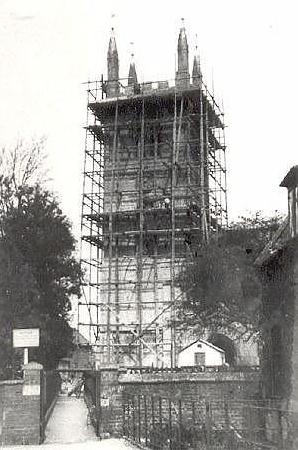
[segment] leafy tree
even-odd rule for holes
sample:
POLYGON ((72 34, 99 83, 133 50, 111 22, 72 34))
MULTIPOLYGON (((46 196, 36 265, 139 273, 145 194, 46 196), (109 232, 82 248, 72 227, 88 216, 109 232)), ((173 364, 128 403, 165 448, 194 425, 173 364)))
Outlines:
MULTIPOLYGON (((9 243, 14 243, 17 250, 30 269, 32 276, 36 283, 39 295, 35 322, 39 324, 41 331, 41 346, 35 353, 37 359, 47 367, 53 367, 61 357, 65 355, 72 342, 72 330, 68 323, 68 314, 71 308, 70 298, 74 295, 79 297, 81 273, 79 264, 74 256, 75 246, 75 240, 71 231, 71 225, 61 210, 57 201, 51 193, 37 185, 32 187, 21 186, 17 191, 17 204, 11 207, 2 221, 2 225, 5 238, 9 243)), ((23 326, 28 326, 26 314, 23 318, 23 326)))
POLYGON ((250 334, 258 332, 261 294, 261 285, 257 271, 254 265, 254 260, 279 227, 282 219, 278 213, 269 218, 264 217, 259 213, 246 217, 241 217, 239 221, 232 224, 228 230, 222 232, 217 238, 213 237, 208 244, 198 244, 193 247, 192 257, 185 265, 178 278, 178 282, 184 295, 178 305, 178 315, 177 319, 178 325, 187 329, 191 328, 198 333, 203 333, 205 329, 212 330, 225 329, 234 333, 240 330, 250 334))
POLYGON ((0 369, 9 363, 12 355, 11 342, 11 332, 14 327, 39 327, 41 331, 41 344, 39 349, 32 351, 32 356, 47 367, 54 367, 58 360, 65 355, 72 344, 72 330, 69 325, 68 318, 71 306, 70 301, 71 297, 80 295, 80 284, 81 274, 79 264, 75 257, 75 240, 71 231, 71 224, 63 214, 55 197, 49 191, 42 187, 46 180, 44 142, 42 138, 27 144, 21 141, 12 149, 5 148, 0 151, 0 271, 0 369))
POLYGON ((283 220, 283 217, 277 210, 273 216, 267 217, 263 216, 261 212, 258 211, 248 216, 241 216, 237 222, 232 222, 229 228, 222 238, 222 242, 228 245, 236 245, 245 250, 247 254, 251 254, 254 258, 262 251, 264 247, 272 238, 276 231, 277 231, 283 220))
MULTIPOLYGON (((22 257, 16 249, 14 245, 2 239, 0 243, 0 345, 0 378, 5 378, 5 370, 12 366, 15 358, 14 352, 12 348, 12 328, 24 326, 24 317, 26 317, 26 326, 33 327, 38 326, 38 314, 39 294, 37 286, 29 267, 24 261, 22 257)), ((11 373, 8 372, 6 376, 10 377, 11 373)))

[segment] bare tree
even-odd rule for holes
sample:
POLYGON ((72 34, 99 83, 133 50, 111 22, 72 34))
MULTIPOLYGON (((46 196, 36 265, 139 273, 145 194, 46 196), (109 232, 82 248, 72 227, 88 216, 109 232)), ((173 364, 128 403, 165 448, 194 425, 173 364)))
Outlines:
POLYGON ((13 147, 3 147, 0 151, 0 211, 1 215, 5 214, 10 208, 18 202, 18 196, 22 187, 31 185, 32 186, 38 184, 43 185, 47 183, 48 179, 48 172, 45 163, 47 156, 45 150, 45 137, 37 139, 33 139, 29 142, 24 140, 19 140, 13 147))
POLYGON ((3 238, 3 220, 12 209, 20 204, 22 194, 25 188, 36 185, 45 186, 49 180, 48 173, 45 163, 47 157, 45 149, 45 137, 37 139, 33 139, 29 142, 20 139, 14 146, 8 147, 3 147, 0 151, 0 233, 3 238))
POLYGON ((1 175, 11 181, 15 190, 17 190, 20 186, 37 184, 41 184, 47 180, 47 171, 45 168, 45 161, 46 157, 45 148, 45 137, 38 139, 32 139, 31 143, 20 139, 12 148, 3 147, 0 152, 0 171, 1 175))

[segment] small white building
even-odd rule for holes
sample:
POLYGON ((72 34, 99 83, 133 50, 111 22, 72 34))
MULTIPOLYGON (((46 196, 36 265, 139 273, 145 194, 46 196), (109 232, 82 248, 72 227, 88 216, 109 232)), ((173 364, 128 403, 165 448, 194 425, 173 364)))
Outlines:
POLYGON ((178 355, 178 367, 197 366, 220 366, 225 364, 225 352, 221 349, 206 341, 202 339, 198 339, 181 350, 178 355))

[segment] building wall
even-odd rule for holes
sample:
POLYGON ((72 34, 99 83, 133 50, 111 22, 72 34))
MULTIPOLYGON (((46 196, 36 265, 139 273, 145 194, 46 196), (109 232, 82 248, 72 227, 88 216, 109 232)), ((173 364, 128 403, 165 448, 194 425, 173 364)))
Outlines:
MULTIPOLYGON (((102 284, 100 295, 102 302, 109 304, 108 309, 103 306, 100 316, 103 323, 119 324, 116 339, 123 343, 132 339, 133 334, 129 336, 129 329, 138 334, 140 329, 147 328, 142 345, 142 365, 171 365, 172 330, 167 326, 173 313, 170 308, 164 309, 170 302, 181 294, 177 286, 171 291, 171 279, 179 274, 183 260, 189 251, 186 237, 183 233, 175 231, 175 259, 171 270, 171 233, 172 223, 171 214, 172 180, 174 97, 172 94, 162 103, 151 99, 145 100, 145 109, 144 130, 142 131, 140 108, 131 106, 131 101, 119 108, 117 125, 118 131, 115 154, 113 157, 114 139, 114 118, 111 114, 115 105, 101 118, 103 125, 111 130, 105 144, 104 177, 104 193, 103 208, 107 216, 110 211, 124 213, 114 217, 112 226, 114 243, 112 253, 109 244, 109 225, 107 221, 102 225, 105 236, 104 258, 102 263, 100 280, 102 284), (139 238, 140 222, 139 209, 142 205, 144 216, 142 245, 139 238), (142 132, 144 136, 143 155, 141 155, 142 132), (148 327, 158 315, 158 320, 148 327), (141 279, 141 289, 137 288, 141 279)), ((202 196, 195 195, 201 182, 202 171, 188 168, 200 163, 198 142, 188 143, 199 138, 199 127, 182 118, 180 130, 180 144, 176 147, 177 161, 182 165, 176 173, 175 194, 175 209, 181 208, 179 214, 175 214, 175 229, 201 227, 200 218, 195 226, 188 210, 191 201, 196 201, 199 209, 202 203, 202 196)), ((134 361, 125 354, 120 357, 121 364, 134 365, 134 361)), ((205 173, 206 193, 208 185, 208 174, 205 173)), ((103 344, 107 338, 104 331, 101 338, 103 344)), ((131 347, 132 353, 135 359, 137 351, 131 347)), ((209 197, 207 193, 205 201, 208 206, 209 197)), ((177 107, 178 112, 180 107, 178 100, 177 107)), ((179 127, 177 118, 177 133, 179 127)))
POLYGON ((289 442, 287 448, 295 450, 298 444, 298 353, 298 275, 298 262, 297 239, 291 239, 270 258, 265 261, 261 268, 263 279, 263 345, 261 355, 261 383, 263 396, 281 403, 282 409, 286 411, 288 422, 286 435, 289 442))
POLYGON ((291 383, 292 364, 293 350, 293 341, 296 323, 295 316, 295 309, 296 311, 294 292, 294 286, 297 281, 294 278, 294 256, 293 251, 289 248, 285 248, 281 250, 262 267, 263 285, 263 345, 261 351, 261 361, 263 390, 265 397, 270 398, 274 397, 288 399, 290 398, 292 388, 291 383))
POLYGON ((197 365, 196 360, 195 353, 203 353, 205 357, 205 364, 201 365, 212 366, 219 366, 223 365, 225 361, 225 357, 224 353, 217 350, 204 343, 198 342, 195 343, 179 353, 178 358, 178 367, 189 366, 193 366, 197 365))
MULTIPOLYGON (((298 179, 298 165, 292 167, 283 180, 280 186, 288 189, 288 216, 258 257, 255 262, 259 269, 262 276, 262 307, 261 324, 263 343, 260 356, 261 364, 261 384, 263 397, 270 399, 277 404, 286 412, 288 425, 285 431, 288 443, 282 448, 293 449, 298 448, 298 321, 298 237, 297 233, 298 201, 297 193, 298 179)), ((283 439, 283 430, 279 437, 283 439)), ((268 414, 274 416, 274 411, 268 414)))

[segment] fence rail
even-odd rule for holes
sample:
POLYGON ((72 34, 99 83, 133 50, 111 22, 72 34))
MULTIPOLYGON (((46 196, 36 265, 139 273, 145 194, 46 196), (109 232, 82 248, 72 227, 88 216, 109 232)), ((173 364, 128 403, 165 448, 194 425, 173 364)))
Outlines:
POLYGON ((88 410, 88 419, 93 426, 98 437, 100 434, 100 377, 98 372, 94 371, 85 371, 84 374, 85 378, 84 387, 84 392, 85 400, 88 410))
POLYGON ((144 395, 126 395, 123 402, 123 433, 125 437, 154 450, 161 450, 165 449, 174 450, 194 449, 211 450, 234 450, 281 449, 285 447, 281 437, 286 434, 281 431, 281 426, 285 426, 287 412, 270 407, 259 401, 197 401, 187 402, 180 399, 175 400, 159 397, 151 397, 144 395))
POLYGON ((59 374, 56 370, 50 371, 41 371, 40 390, 40 431, 41 441, 43 441, 45 436, 45 430, 49 416, 50 411, 52 406, 55 399, 59 393, 61 388, 61 378, 59 374))

